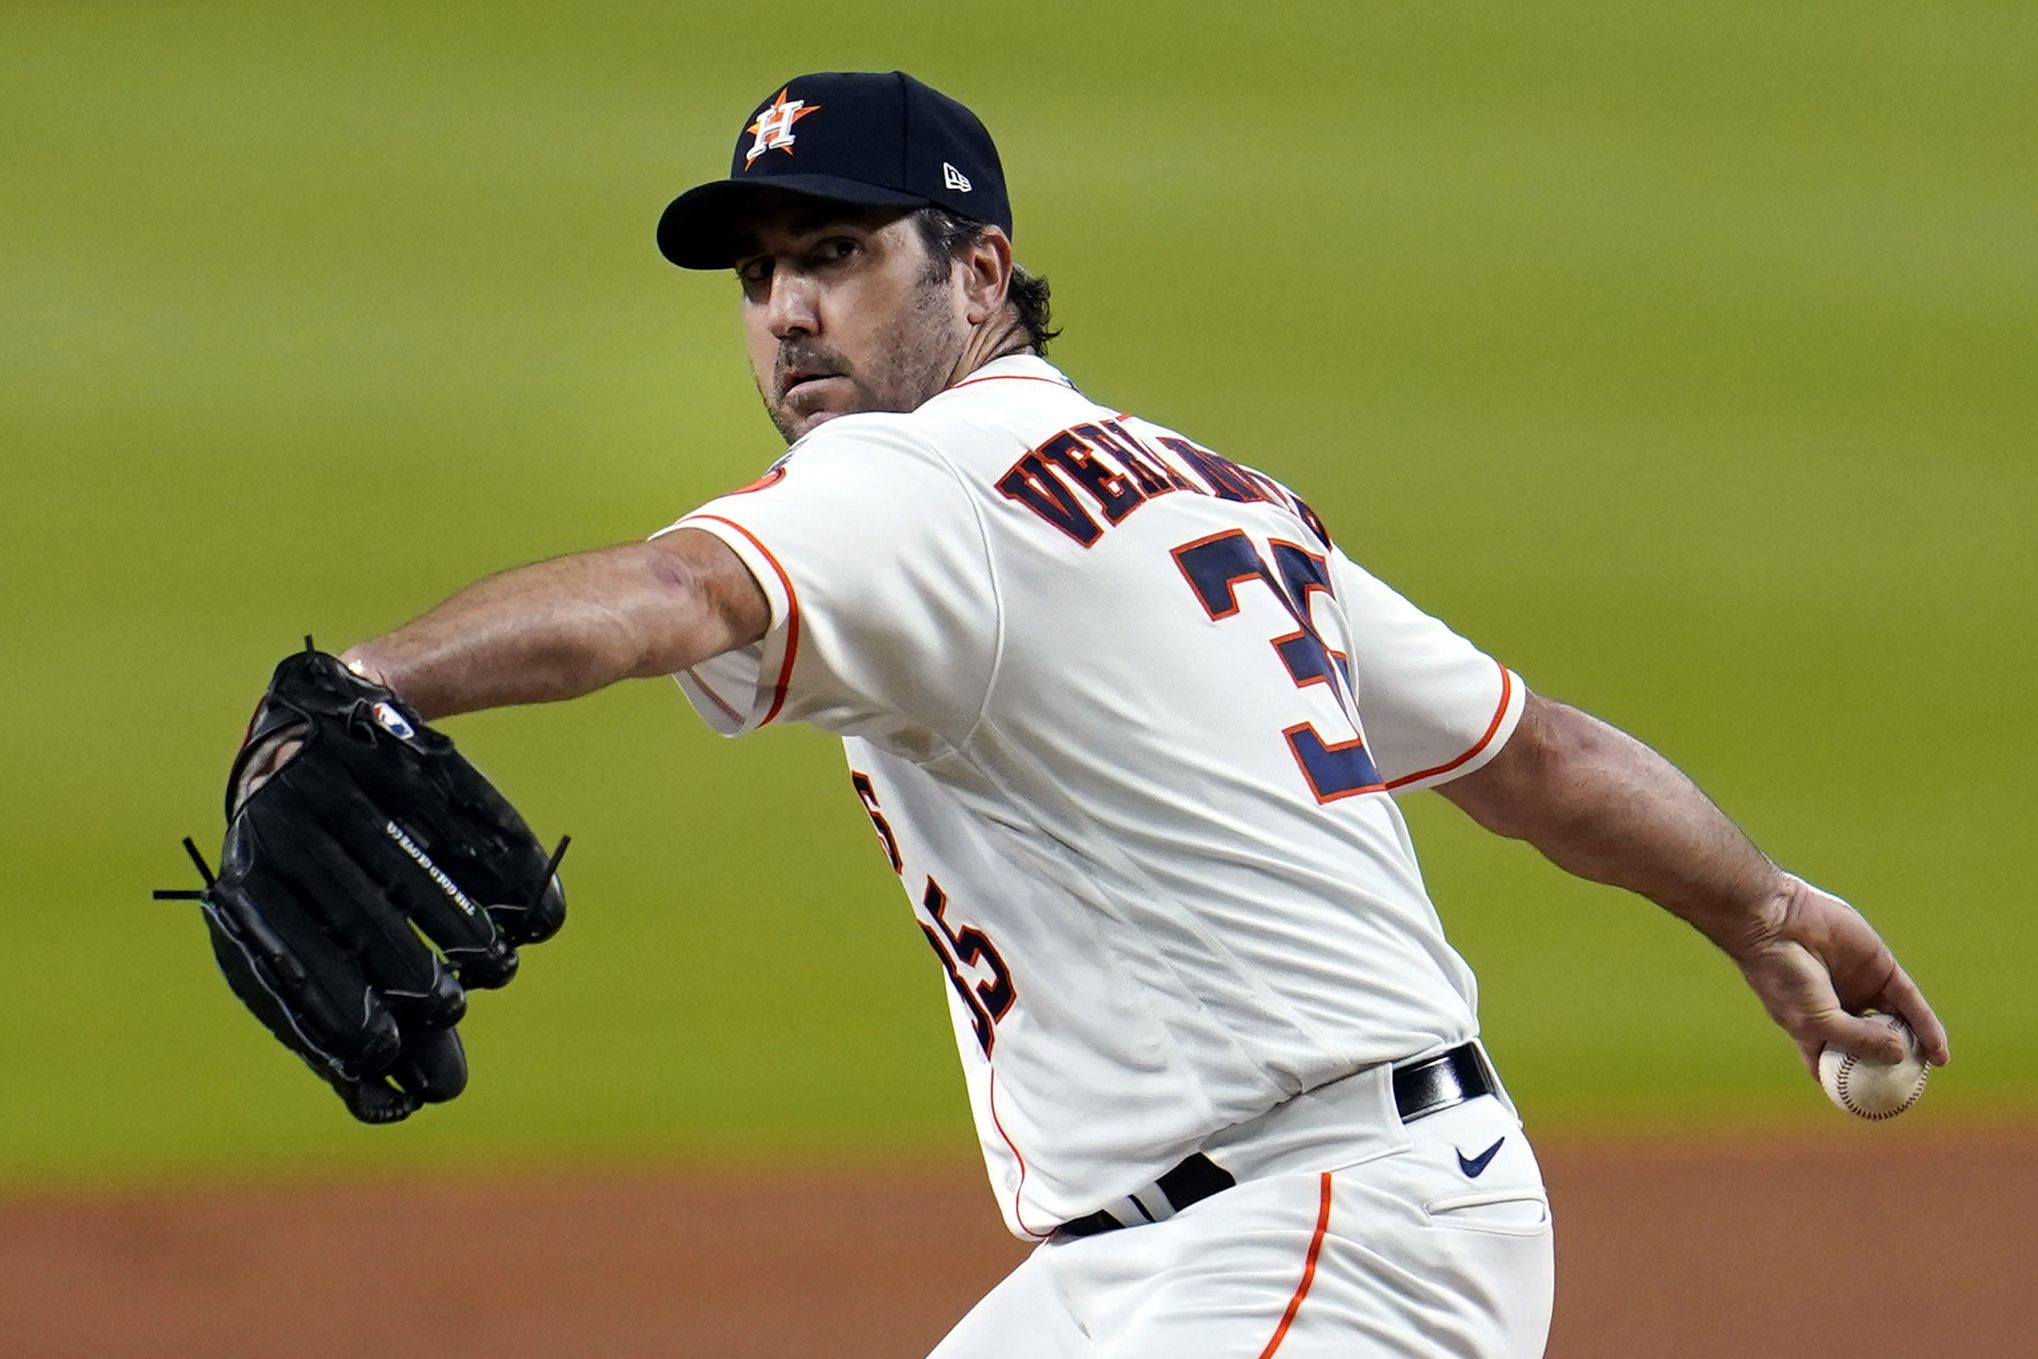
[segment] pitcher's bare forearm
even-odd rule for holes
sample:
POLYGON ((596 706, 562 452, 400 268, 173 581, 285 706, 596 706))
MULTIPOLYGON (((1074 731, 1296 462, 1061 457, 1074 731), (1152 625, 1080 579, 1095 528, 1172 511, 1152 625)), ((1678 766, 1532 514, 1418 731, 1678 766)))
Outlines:
POLYGON ((1795 1042, 1808 1071, 1816 1073, 1820 1050, 1829 1043, 1864 1059, 1893 1061, 1903 1047, 1886 1029, 1855 1017, 1868 1007, 1898 1014, 1912 1026, 1930 1060, 1942 1065, 1950 1056, 1945 1029, 1886 945, 1854 908, 1776 867, 1684 773, 1634 738, 1573 708, 1532 695, 1517 730, 1493 762, 1441 790, 1489 831, 1526 841, 1574 875, 1636 891, 1692 924, 1732 958, 1767 1011, 1795 1042))
POLYGON ((350 649, 344 658, 365 674, 395 690, 430 719, 481 709, 571 698, 627 678, 666 675, 759 639, 769 625, 768 605, 757 583, 732 551, 709 533, 684 528, 649 542, 625 544, 523 566, 482 579, 407 625, 350 649))
POLYGON ((1787 878, 1683 772, 1646 745, 1577 709, 1532 695, 1514 736, 1490 764, 1440 790, 1489 831, 1530 842, 1554 863, 1577 876, 1637 892, 1688 921, 1729 953, 1735 953, 1772 904, 1787 878))

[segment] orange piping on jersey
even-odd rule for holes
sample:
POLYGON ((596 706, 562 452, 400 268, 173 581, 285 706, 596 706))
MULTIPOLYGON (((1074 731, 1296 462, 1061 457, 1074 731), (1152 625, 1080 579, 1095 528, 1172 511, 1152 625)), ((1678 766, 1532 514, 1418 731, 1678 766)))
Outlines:
POLYGON ((743 720, 743 715, 727 702, 706 683, 701 678, 694 668, 688 668, 685 673, 697 688, 718 708, 733 721, 740 725, 743 720))
POLYGON ((1026 1226, 1021 1216, 1020 1203, 1027 1172, 1025 1160, 1016 1145, 1003 1127, 996 1110, 996 1071, 992 1070, 989 1077, 988 1103, 994 1126, 1017 1161, 1019 1168, 1019 1181, 1013 1192, 1013 1219, 1023 1233, 1036 1240, 1046 1240, 1052 1234, 1036 1232, 1026 1226))
POLYGON ((1063 380, 1027 375, 1007 374, 970 378, 952 385, 944 390, 953 390, 983 382, 1007 380, 1044 382, 1071 391, 1075 390, 1071 384, 1063 380))
POLYGON ((1309 1245, 1301 1279, 1274 1334, 1258 1358, 1271 1359, 1280 1347, 1312 1284, 1331 1211, 1332 1197, 1332 1176, 1326 1171, 1320 1178, 1320 1207, 1313 1235, 1309 1245))
POLYGON ((786 476, 786 467, 781 464, 770 468, 761 478, 724 494, 728 495, 750 494, 774 486, 786 476))
POLYGON ((749 530, 729 519, 713 514, 697 514, 689 518, 715 521, 735 530, 751 543, 773 568, 786 594, 788 605, 786 648, 771 707, 758 725, 767 725, 778 715, 785 703, 796 657, 799 637, 799 624, 797 596, 789 576, 772 552, 749 530))
POLYGON ((1461 766, 1482 752, 1493 739, 1510 705, 1512 692, 1512 677, 1505 665, 1501 663, 1502 689, 1498 706, 1485 732, 1475 745, 1457 758, 1445 764, 1392 780, 1385 784, 1385 789, 1392 790, 1434 776, 1447 773, 1461 766))

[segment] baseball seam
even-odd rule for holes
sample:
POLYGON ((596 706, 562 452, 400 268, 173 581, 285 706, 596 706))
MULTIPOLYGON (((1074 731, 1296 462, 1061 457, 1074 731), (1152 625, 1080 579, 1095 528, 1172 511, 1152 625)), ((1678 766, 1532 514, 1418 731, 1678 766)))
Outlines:
POLYGON ((1922 1094, 1927 1073, 1921 1072, 1910 1093, 1900 1105, 1882 1112, 1870 1112, 1855 1102, 1850 1091, 1850 1077, 1860 1059, 1850 1054, 1843 1057, 1837 1074, 1836 1085, 1843 1107, 1857 1116, 1872 1121, 1879 1121, 1894 1117, 1906 1111, 1914 1105, 1922 1094))

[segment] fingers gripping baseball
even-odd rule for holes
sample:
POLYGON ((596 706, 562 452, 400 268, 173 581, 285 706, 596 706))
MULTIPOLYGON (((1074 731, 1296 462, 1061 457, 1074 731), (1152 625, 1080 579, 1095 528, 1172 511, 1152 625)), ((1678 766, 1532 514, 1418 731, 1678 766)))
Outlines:
POLYGON ((1829 1045, 1845 1053, 1876 1062, 1894 1062, 1903 1056, 1903 1043, 1887 1027, 1860 1017, 1870 1010, 1896 1014, 1909 1023, 1929 1061, 1943 1066, 1950 1056, 1945 1031, 1920 992, 1867 921, 1847 903, 1796 878, 1788 878, 1780 890, 1769 928, 1739 961, 1744 975, 1774 1021, 1795 1041, 1808 1072, 1816 1077, 1820 1051, 1829 1045))

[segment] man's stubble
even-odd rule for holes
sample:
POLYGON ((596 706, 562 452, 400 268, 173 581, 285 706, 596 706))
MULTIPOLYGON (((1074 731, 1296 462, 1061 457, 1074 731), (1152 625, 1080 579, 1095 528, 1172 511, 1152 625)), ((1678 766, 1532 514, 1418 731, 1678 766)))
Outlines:
POLYGON ((927 277, 893 328, 895 338, 853 367, 845 356, 819 341, 797 338, 780 342, 768 387, 761 382, 758 387, 770 418, 787 445, 797 441, 797 423, 807 417, 789 409, 779 395, 787 372, 822 367, 846 377, 852 386, 851 405, 830 415, 873 412, 908 413, 945 388, 966 342, 966 333, 958 327, 949 309, 948 274, 927 277))

